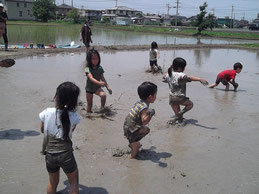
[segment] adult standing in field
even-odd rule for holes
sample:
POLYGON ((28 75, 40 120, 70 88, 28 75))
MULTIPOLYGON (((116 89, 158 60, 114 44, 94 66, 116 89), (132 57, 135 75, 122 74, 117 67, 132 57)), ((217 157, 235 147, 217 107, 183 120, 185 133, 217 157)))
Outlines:
POLYGON ((0 39, 3 36, 4 41, 5 45, 5 51, 8 51, 8 42, 7 33, 6 22, 8 18, 7 14, 6 13, 5 11, 4 13, 4 7, 2 3, 0 3, 0 39))
POLYGON ((90 49, 90 41, 91 43, 93 42, 91 38, 92 34, 91 29, 89 26, 89 21, 85 21, 85 22, 81 29, 81 37, 80 41, 83 41, 84 45, 85 43, 86 49, 87 54, 90 49))

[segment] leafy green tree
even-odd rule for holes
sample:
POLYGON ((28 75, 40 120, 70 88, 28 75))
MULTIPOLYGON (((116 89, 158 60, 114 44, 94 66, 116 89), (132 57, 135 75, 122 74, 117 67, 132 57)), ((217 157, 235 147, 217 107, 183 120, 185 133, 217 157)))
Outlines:
POLYGON ((201 34, 202 31, 208 28, 212 29, 211 30, 215 27, 216 27, 216 16, 215 18, 214 14, 208 14, 206 17, 207 12, 206 11, 206 7, 208 6, 206 2, 201 6, 198 8, 200 8, 200 12, 201 13, 197 14, 196 19, 194 22, 194 25, 198 27, 198 34, 201 34))
POLYGON ((215 14, 208 14, 207 18, 206 16, 206 21, 208 25, 208 29, 209 27, 212 31, 214 27, 215 28, 217 26, 216 17, 213 15, 215 14))
POLYGON ((53 2, 53 0, 36 0, 32 2, 34 3, 33 4, 32 9, 33 14, 37 20, 39 20, 43 22, 47 22, 48 20, 56 18, 55 17, 56 6, 53 2))
POLYGON ((207 12, 206 11, 207 4, 205 1, 203 5, 199 7, 200 11, 200 12, 201 13, 197 14, 197 18, 195 22, 195 26, 199 27, 198 28, 198 34, 201 34, 202 30, 205 30, 208 26, 207 21, 206 23, 205 17, 207 12))
POLYGON ((80 16, 77 9, 73 8, 73 9, 68 12, 67 11, 67 16, 66 17, 71 19, 75 24, 80 23, 80 16))

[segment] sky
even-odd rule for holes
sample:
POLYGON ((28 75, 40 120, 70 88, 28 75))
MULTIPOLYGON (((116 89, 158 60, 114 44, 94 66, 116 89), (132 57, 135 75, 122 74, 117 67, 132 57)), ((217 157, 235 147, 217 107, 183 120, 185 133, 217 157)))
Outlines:
MULTIPOLYGON (((213 13, 218 17, 225 17, 227 16, 231 18, 232 8, 233 5, 233 17, 239 20, 244 18, 249 21, 251 21, 256 18, 259 11, 259 0, 207 0, 208 7, 206 12, 213 13)), ((169 11, 169 15, 175 15, 176 11, 176 0, 117 0, 117 6, 126 6, 146 13, 163 14, 167 14, 168 11, 167 4, 171 7, 169 11)), ((74 7, 88 9, 104 10, 103 9, 115 7, 116 3, 116 0, 74 0, 74 7)), ((199 14, 199 6, 206 2, 203 0, 179 0, 179 15, 188 17, 199 14)), ((56 0, 56 4, 59 5, 63 3, 70 5, 72 0, 56 0)))

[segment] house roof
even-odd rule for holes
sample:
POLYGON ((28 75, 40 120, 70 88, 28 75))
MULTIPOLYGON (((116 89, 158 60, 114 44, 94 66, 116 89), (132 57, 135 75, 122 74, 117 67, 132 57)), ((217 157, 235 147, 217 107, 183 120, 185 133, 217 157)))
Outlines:
POLYGON ((105 9, 106 10, 119 10, 132 11, 139 11, 125 6, 117 6, 117 7, 105 9))
POLYGON ((33 0, 4 0, 7 2, 24 2, 31 3, 35 1, 33 0))
POLYGON ((160 19, 160 17, 156 16, 145 16, 147 15, 143 16, 144 18, 153 19, 160 19))
POLYGON ((58 6, 58 8, 69 9, 73 9, 73 7, 66 4, 62 4, 58 6))

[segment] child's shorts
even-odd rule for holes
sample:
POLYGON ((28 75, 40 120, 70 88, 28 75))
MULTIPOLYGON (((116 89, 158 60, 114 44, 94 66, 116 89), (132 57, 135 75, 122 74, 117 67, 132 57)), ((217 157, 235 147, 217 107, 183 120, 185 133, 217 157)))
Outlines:
POLYGON ((150 61, 150 66, 156 65, 157 67, 158 63, 157 65, 157 60, 153 61, 150 61))
POLYGON ((54 173, 59 171, 61 167, 66 174, 74 172, 77 168, 77 164, 74 157, 73 152, 74 151, 66 151, 68 152, 56 153, 46 153, 46 157, 45 158, 47 171, 50 173, 54 173))
POLYGON ((220 82, 224 85, 228 85, 228 81, 227 80, 223 78, 217 77, 215 84, 216 82, 217 86, 220 82))
POLYGON ((169 104, 172 105, 180 105, 187 101, 188 99, 189 101, 189 98, 184 96, 175 96, 169 95, 169 104))
POLYGON ((126 136, 129 141, 129 143, 138 142, 139 141, 144 137, 143 134, 140 134, 140 129, 138 129, 138 130, 132 133, 128 131, 126 136))

